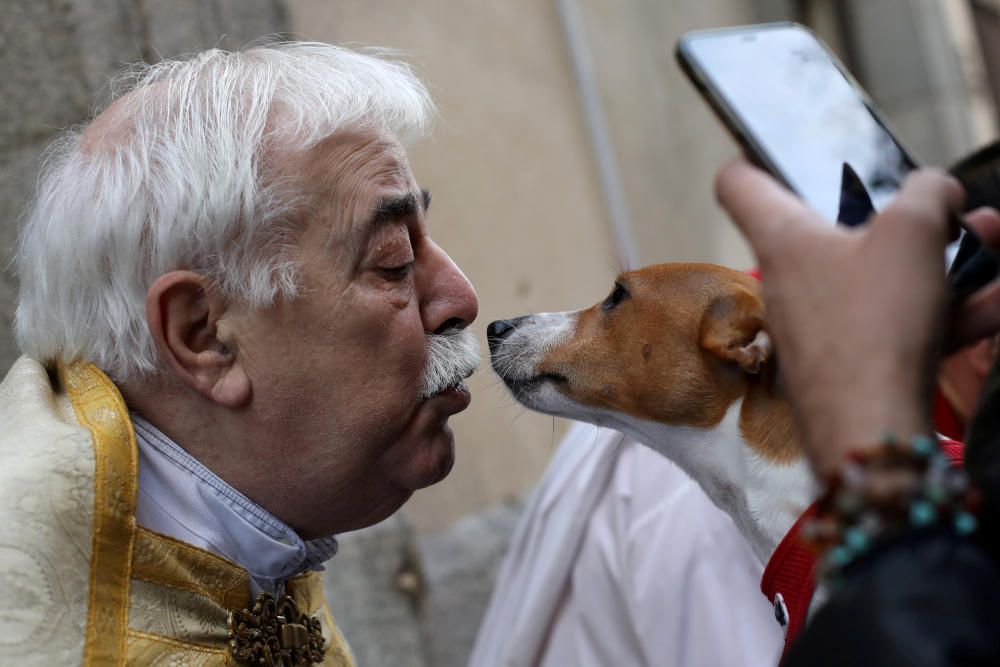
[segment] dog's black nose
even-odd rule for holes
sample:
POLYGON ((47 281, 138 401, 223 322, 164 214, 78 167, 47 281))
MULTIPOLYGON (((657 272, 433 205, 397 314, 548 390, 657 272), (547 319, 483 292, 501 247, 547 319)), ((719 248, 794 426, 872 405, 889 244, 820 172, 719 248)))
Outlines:
POLYGON ((487 330, 487 336, 489 340, 494 338, 498 339, 502 338, 509 332, 514 330, 515 326, 512 322, 505 320, 498 320, 489 324, 487 330))
POLYGON ((516 329, 517 325, 523 318, 516 318, 512 320, 498 320, 489 324, 487 328, 487 341, 491 354, 493 354, 504 338, 508 334, 516 329))

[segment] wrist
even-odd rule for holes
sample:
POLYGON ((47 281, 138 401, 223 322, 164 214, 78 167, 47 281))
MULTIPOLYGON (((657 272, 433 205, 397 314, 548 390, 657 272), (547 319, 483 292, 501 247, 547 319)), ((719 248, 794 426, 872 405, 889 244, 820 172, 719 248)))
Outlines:
POLYGON ((970 536, 977 528, 981 497, 954 455, 943 452, 936 439, 928 436, 918 436, 908 441, 886 436, 872 447, 854 450, 847 457, 840 471, 825 479, 826 489, 816 503, 812 518, 804 530, 805 537, 823 557, 819 575, 829 581, 837 580, 840 572, 875 543, 911 530, 940 526, 952 531, 959 537, 970 536))
MULTIPOLYGON (((839 472, 850 453, 875 448, 885 441, 888 433, 901 440, 909 440, 917 436, 926 436, 935 434, 929 410, 920 399, 887 398, 883 400, 852 400, 830 405, 818 415, 805 430, 806 444, 812 460, 815 472, 823 479, 839 472)), ((878 393, 858 393, 860 397, 878 396, 878 393)))

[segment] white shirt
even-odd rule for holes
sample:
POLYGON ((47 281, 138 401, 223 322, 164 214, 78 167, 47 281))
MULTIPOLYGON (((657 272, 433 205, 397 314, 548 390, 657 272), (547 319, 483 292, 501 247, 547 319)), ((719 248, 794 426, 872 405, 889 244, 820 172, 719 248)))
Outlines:
POLYGON ((136 515, 138 525, 209 551, 226 558, 249 571, 255 594, 262 591, 277 595, 281 593, 284 580, 306 571, 323 569, 322 564, 336 553, 337 543, 335 536, 305 541, 291 528, 225 482, 143 418, 132 412, 138 447, 139 473, 136 515))
POLYGON ((758 588, 763 568, 729 517, 716 507, 693 481, 661 455, 615 432, 577 423, 567 434, 522 517, 499 575, 469 666, 474 667, 605 667, 672 666, 713 667, 777 665, 784 639, 770 605, 758 588))

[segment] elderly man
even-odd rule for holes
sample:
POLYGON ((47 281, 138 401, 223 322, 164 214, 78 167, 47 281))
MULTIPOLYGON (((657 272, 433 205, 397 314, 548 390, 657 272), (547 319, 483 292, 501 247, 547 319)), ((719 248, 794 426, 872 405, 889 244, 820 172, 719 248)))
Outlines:
POLYGON ((334 534, 374 524, 396 511, 414 491, 443 479, 453 464, 453 439, 447 421, 471 399, 462 382, 478 364, 477 350, 467 326, 477 316, 477 296, 463 274, 429 236, 424 222, 430 195, 416 186, 402 143, 417 138, 427 127, 432 107, 425 87, 401 64, 323 44, 283 43, 229 53, 217 50, 130 71, 115 102, 83 129, 69 132, 53 147, 20 240, 18 262, 21 286, 15 329, 24 354, 0 386, 0 499, 0 568, 10 597, 0 613, 0 664, 231 664, 233 658, 255 664, 351 664, 350 656, 325 605, 317 569, 337 550, 334 534))

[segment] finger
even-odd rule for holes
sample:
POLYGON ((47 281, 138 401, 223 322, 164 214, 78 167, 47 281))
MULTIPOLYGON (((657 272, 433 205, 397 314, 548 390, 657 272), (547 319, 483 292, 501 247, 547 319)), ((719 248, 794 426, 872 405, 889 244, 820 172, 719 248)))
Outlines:
POLYGON ((1000 212, 991 207, 983 207, 967 213, 964 219, 966 225, 975 232, 983 244, 994 249, 1000 248, 1000 212))
POLYGON ((715 191, 717 199, 760 256, 762 251, 766 253, 769 240, 781 236, 780 232, 796 224, 798 220, 815 220, 819 218, 818 214, 807 206, 793 193, 768 174, 752 165, 743 158, 737 158, 722 168, 716 176, 715 191))
POLYGON ((929 209, 934 207, 935 203, 941 206, 938 210, 940 214, 947 215, 953 212, 962 210, 965 200, 965 192, 960 182, 954 177, 942 170, 934 168, 925 168, 910 173, 905 180, 900 191, 900 197, 910 199, 916 202, 925 203, 929 209))
POLYGON ((951 332, 950 346, 960 347, 1000 332, 1000 280, 996 280, 969 297, 959 308, 954 320, 954 325, 951 332))
POLYGON ((905 180, 897 196, 882 214, 873 220, 873 225, 889 225, 900 224, 905 225, 915 232, 923 229, 927 231, 947 235, 950 219, 953 213, 961 210, 965 197, 964 190, 955 178, 942 171, 934 169, 922 169, 910 173, 905 180))

